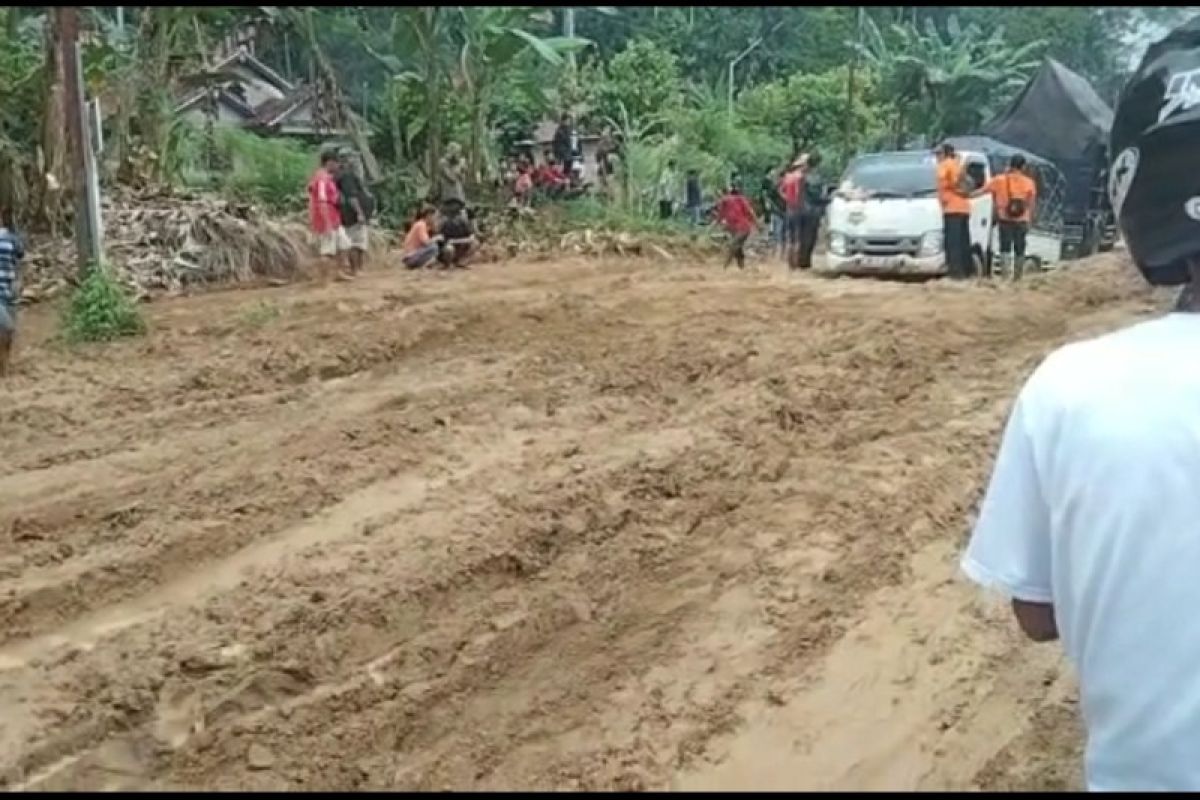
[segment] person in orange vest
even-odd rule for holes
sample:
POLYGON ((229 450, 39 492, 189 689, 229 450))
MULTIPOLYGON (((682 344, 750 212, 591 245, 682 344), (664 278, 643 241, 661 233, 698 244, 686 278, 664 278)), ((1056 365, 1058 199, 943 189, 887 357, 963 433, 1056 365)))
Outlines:
POLYGON ((991 194, 999 225, 999 243, 1002 265, 1007 267, 1011 265, 1013 278, 1020 277, 1024 262, 1028 229, 1033 216, 1037 195, 1036 182, 1025 172, 1026 160, 1022 154, 1016 154, 1010 159, 1008 170, 1002 174, 994 176, 983 190, 991 194))
POLYGON ((967 278, 971 272, 972 264, 970 238, 970 192, 963 186, 964 168, 951 143, 944 143, 937 149, 936 181, 938 196, 943 214, 944 248, 948 273, 951 278, 960 279, 967 278))

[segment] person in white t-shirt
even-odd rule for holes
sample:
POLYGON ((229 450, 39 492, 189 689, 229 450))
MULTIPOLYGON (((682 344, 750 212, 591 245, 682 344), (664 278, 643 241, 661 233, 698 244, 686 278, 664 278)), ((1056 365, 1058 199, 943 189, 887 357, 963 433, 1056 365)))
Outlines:
POLYGON ((1186 285, 1174 313, 1056 351, 1039 366, 1019 394, 1004 433, 991 482, 962 565, 970 579, 1008 594, 1020 629, 1037 642, 1060 639, 1078 675, 1087 736, 1086 781, 1091 790, 1200 790, 1200 551, 1200 291, 1200 227, 1200 105, 1175 102, 1177 72, 1200 71, 1200 17, 1153 45, 1122 94, 1111 129, 1109 193, 1131 256, 1151 285, 1186 285))

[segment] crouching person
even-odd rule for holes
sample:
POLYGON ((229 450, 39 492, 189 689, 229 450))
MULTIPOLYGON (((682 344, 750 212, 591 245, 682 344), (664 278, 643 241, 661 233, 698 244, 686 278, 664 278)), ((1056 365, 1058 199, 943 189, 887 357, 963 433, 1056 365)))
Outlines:
POLYGON ((19 273, 20 263, 24 256, 23 246, 19 238, 5 226, 4 218, 0 216, 0 378, 5 377, 8 372, 16 329, 17 301, 19 297, 19 273))
POLYGON ((478 248, 478 242, 473 225, 465 209, 460 205, 448 208, 438 230, 443 242, 439 259, 445 267, 465 269, 478 248))
POLYGON ((410 226, 404 239, 402 261, 407 269, 419 269, 431 266, 438 260, 441 237, 434 235, 433 230, 436 210, 433 206, 425 205, 420 210, 410 226))

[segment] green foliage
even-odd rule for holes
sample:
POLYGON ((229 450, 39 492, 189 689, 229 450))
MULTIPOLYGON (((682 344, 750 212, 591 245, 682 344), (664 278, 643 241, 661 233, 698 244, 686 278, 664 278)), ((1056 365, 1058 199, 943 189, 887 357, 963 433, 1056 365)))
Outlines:
POLYGON ((562 221, 567 228, 586 228, 642 234, 649 233, 663 235, 690 233, 690 229, 684 221, 679 219, 663 220, 655 214, 648 214, 641 207, 627 208, 601 202, 593 198, 583 198, 563 204, 562 221))
POLYGON ((869 69, 857 69, 854 81, 853 104, 849 103, 849 71, 847 67, 839 67, 817 74, 798 73, 783 79, 761 85, 741 96, 739 107, 747 124, 757 127, 790 144, 793 152, 804 152, 816 148, 821 150, 830 166, 841 166, 858 147, 874 145, 883 131, 886 105, 879 96, 876 75, 869 69))
POLYGON ((921 30, 912 24, 892 24, 887 36, 869 19, 864 26, 865 41, 852 43, 879 77, 880 91, 891 100, 895 110, 894 128, 898 145, 909 133, 919 133, 931 138, 970 132, 1001 108, 1026 82, 1040 62, 1035 56, 1045 48, 1044 40, 1029 41, 1018 47, 1008 45, 1002 28, 994 28, 986 36, 978 25, 960 26, 957 17, 950 16, 944 35, 929 18, 921 30))
POLYGON ((684 85, 678 59, 673 53, 646 39, 635 39, 609 62, 604 73, 591 78, 599 81, 596 92, 597 113, 604 118, 617 119, 626 113, 634 125, 650 123, 680 108, 684 100, 684 85))
POLYGON ((215 171, 212 175, 212 184, 233 198, 259 204, 275 210, 284 211, 302 209, 306 201, 305 188, 317 165, 316 150, 285 139, 265 138, 249 132, 226 127, 216 129, 217 149, 228 168, 215 171))
POLYGON ((70 343, 110 341, 119 338, 144 334, 146 328, 145 323, 133 299, 108 268, 99 263, 90 267, 79 286, 73 292, 66 307, 63 323, 65 336, 70 343))

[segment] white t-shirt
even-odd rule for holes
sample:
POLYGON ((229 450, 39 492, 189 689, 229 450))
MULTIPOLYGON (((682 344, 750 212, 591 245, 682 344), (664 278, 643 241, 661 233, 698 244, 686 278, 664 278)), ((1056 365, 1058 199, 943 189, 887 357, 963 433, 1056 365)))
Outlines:
POLYGON ((1176 313, 1096 339, 1069 345, 1047 357, 1021 391, 1004 434, 992 480, 962 566, 971 579, 1025 601, 1053 603, 1061 641, 1079 676, 1088 737, 1086 767, 1091 790, 1200 790, 1200 313, 1176 313))

